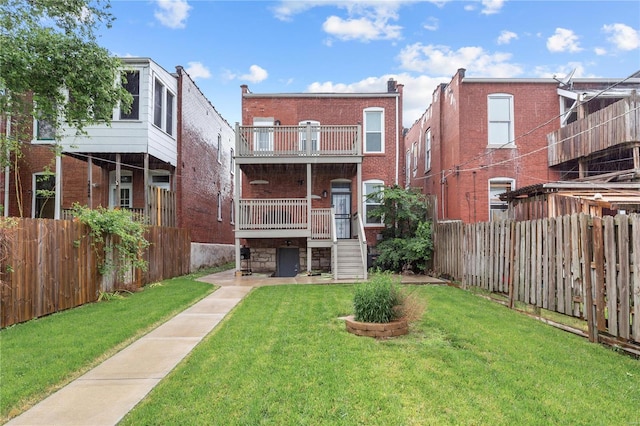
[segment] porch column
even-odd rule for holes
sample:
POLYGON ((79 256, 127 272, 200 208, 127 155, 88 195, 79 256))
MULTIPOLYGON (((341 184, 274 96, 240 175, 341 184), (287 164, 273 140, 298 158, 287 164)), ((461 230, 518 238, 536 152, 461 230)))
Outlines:
POLYGON ((241 274, 241 265, 240 246, 240 240, 239 238, 235 238, 235 265, 236 275, 241 274))
POLYGON ((120 182, 121 178, 121 154, 117 152, 116 157, 116 167, 115 186, 114 203, 114 207, 119 208, 121 205, 120 182))
MULTIPOLYGON (((234 177, 234 197, 233 201, 234 205, 234 224, 236 235, 240 226, 240 214, 239 203, 242 192, 242 183, 240 165, 234 161, 234 166, 235 170, 234 177)), ((235 266, 236 274, 241 273, 240 244, 240 238, 235 238, 235 266)), ((236 150, 234 154, 236 153, 239 146, 237 140, 239 133, 239 126, 236 122, 236 150)))
POLYGON ((358 215, 364 224, 366 222, 366 218, 363 217, 363 213, 362 209, 363 203, 363 198, 364 194, 362 192, 362 164, 357 162, 357 186, 356 191, 357 207, 356 212, 357 210, 358 215))
MULTIPOLYGON (((143 191, 144 195, 144 200, 143 215, 146 219, 150 219, 149 214, 150 214, 149 209, 149 154, 144 152, 144 177, 143 175, 144 189, 143 191)), ((161 223, 159 222, 155 224, 160 227, 161 223)), ((149 221, 152 223, 154 221, 149 221)))
MULTIPOLYGON (((312 168, 311 163, 307 163, 307 169, 306 173, 307 179, 307 228, 311 236, 308 239, 308 241, 313 238, 312 233, 312 197, 311 199, 312 191, 312 168)), ((311 272, 312 253, 312 249, 307 242, 307 272, 311 272)), ((307 141, 311 141, 309 135, 307 141)), ((308 147, 311 143, 307 143, 308 147)))

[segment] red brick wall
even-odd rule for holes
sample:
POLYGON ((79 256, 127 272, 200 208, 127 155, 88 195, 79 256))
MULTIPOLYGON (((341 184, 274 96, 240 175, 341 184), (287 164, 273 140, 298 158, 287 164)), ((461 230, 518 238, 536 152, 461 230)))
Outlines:
POLYGON ((233 225, 231 223, 231 206, 234 194, 234 182, 231 167, 231 151, 235 143, 233 128, 224 120, 182 68, 178 67, 180 89, 178 97, 179 120, 182 130, 179 136, 178 157, 177 190, 179 195, 178 206, 178 226, 191 229, 192 242, 209 243, 234 243, 233 225), (218 221, 217 215, 218 203, 218 194, 221 194, 222 220, 218 221), (221 134, 221 147, 218 147, 218 134, 221 134), (218 149, 221 149, 221 161, 218 163, 218 149))
POLYGON ((432 170, 425 174, 423 156, 419 158, 417 176, 411 180, 411 184, 422 188, 425 193, 434 194, 438 197, 438 218, 443 219, 460 219, 466 222, 485 221, 489 219, 489 178, 508 178, 515 179, 516 188, 559 179, 558 175, 547 167, 546 135, 558 127, 559 102, 556 91, 557 85, 552 83, 510 82, 464 82, 463 73, 458 73, 447 86, 434 92, 433 102, 426 117, 416 122, 405 138, 405 149, 410 149, 411 144, 428 126, 432 127, 432 170), (505 93, 513 95, 515 148, 488 149, 487 120, 487 96, 493 93, 505 93), (444 184, 441 179, 443 170, 446 178, 444 184))

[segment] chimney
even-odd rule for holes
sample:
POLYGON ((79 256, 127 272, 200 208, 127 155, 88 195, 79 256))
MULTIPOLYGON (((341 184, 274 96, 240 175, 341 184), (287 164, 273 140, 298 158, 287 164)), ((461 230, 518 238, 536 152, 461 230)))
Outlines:
POLYGON ((390 78, 387 83, 387 91, 390 93, 396 92, 397 83, 396 82, 393 78, 390 78))

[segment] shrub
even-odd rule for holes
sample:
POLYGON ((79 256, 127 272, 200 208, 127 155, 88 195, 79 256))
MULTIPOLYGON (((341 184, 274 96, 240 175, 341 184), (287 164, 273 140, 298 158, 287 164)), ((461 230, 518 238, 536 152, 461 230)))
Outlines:
POLYGON ((360 322, 387 323, 399 318, 399 309, 395 308, 401 303, 401 296, 396 283, 390 274, 380 273, 371 274, 370 281, 357 285, 354 296, 354 319, 360 322))

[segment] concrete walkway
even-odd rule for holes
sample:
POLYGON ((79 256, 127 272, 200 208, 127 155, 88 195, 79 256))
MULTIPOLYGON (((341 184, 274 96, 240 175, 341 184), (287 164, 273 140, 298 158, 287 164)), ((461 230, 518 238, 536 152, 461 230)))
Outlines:
MULTIPOLYGON (((237 278, 232 270, 204 277, 199 280, 222 286, 216 291, 194 305, 172 318, 115 355, 12 420, 6 425, 80 425, 84 426, 115 425, 163 379, 254 287, 281 284, 313 284, 350 283, 354 280, 337 281, 328 276, 302 276, 287 278, 271 278, 266 275, 256 274, 237 278)), ((402 277, 402 283, 445 283, 440 280, 422 276, 402 277)))

